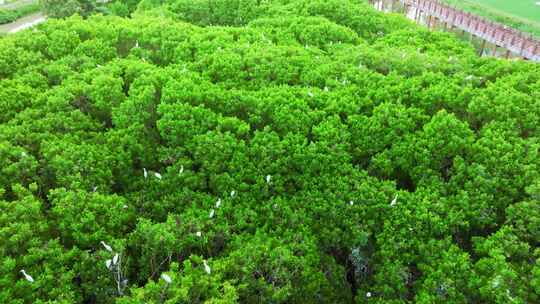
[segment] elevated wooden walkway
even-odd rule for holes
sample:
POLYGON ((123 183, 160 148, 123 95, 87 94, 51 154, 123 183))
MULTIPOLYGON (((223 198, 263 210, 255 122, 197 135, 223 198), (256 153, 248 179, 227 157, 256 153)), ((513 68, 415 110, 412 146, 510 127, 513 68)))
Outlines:
POLYGON ((417 19, 421 13, 438 19, 449 27, 455 27, 465 31, 495 45, 503 48, 528 60, 540 61, 540 41, 519 31, 497 23, 492 22, 473 14, 468 13, 433 0, 401 0, 402 4, 415 9, 417 19))

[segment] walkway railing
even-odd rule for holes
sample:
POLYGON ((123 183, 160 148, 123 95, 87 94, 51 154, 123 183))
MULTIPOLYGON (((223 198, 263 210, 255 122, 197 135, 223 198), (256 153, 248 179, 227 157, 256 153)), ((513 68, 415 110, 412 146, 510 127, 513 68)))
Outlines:
POLYGON ((540 41, 533 38, 532 35, 526 35, 519 31, 497 23, 492 22, 473 14, 468 13, 433 0, 400 0, 405 5, 417 9, 417 16, 422 12, 438 19, 442 22, 447 24, 447 26, 459 28, 488 42, 504 48, 524 58, 531 60, 540 61, 540 41))

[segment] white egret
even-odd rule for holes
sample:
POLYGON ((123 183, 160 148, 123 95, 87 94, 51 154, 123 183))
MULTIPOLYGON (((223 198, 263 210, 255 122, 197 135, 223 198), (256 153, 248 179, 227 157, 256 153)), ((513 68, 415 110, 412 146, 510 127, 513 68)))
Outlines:
POLYGON ((392 206, 392 207, 396 205, 398 197, 398 195, 397 193, 392 201, 391 200, 390 206, 392 206))
POLYGON ((139 46, 139 42, 137 39, 135 46, 133 47, 137 48, 141 47, 139 46))
POLYGON ((27 281, 32 282, 30 283, 34 282, 34 278, 33 280, 32 276, 28 275, 23 268, 21 271, 20 269, 20 271, 23 275, 27 281))
POLYGON ((472 75, 470 75, 466 77, 465 80, 471 80, 475 77, 472 75))
POLYGON ((112 260, 112 263, 115 265, 118 263, 119 255, 117 254, 116 253, 112 260))
POLYGON ((349 203, 352 207, 354 205, 354 201, 351 200, 349 203))
POLYGON ((154 174, 156 178, 158 178, 160 181, 162 178, 162 177, 160 173, 156 172, 154 174))
POLYGON ((184 166, 182 164, 179 172, 181 174, 183 174, 184 170, 184 166))
POLYGON ((267 175, 266 178, 266 182, 269 183, 270 183, 272 176, 271 175, 267 175))
POLYGON ((201 231, 197 231, 196 234, 197 237, 202 237, 202 235, 201 231))
POLYGON ((209 217, 210 219, 214 217, 215 211, 213 208, 210 212, 209 217))
POLYGON ((100 244, 102 244, 105 249, 110 252, 112 252, 112 247, 107 244, 103 241, 101 241, 100 244))
POLYGON ((203 260, 204 268, 206 273, 209 274, 211 273, 211 269, 207 263, 207 261, 205 260, 203 260))
POLYGON ((164 273, 163 274, 162 272, 161 277, 167 284, 171 284, 172 282, 172 280, 169 275, 168 275, 164 273))
POLYGON ((146 168, 143 168, 143 174, 145 179, 146 179, 148 174, 146 168))
POLYGON ((111 269, 111 259, 109 259, 105 261, 105 264, 108 269, 111 269))
POLYGON ((308 92, 308 96, 312 98, 314 97, 314 94, 312 92, 308 92))
POLYGON ((367 292, 366 295, 367 298, 370 298, 372 296, 371 292, 367 292))
POLYGON ((219 198, 216 203, 215 206, 217 208, 219 208, 221 204, 221 199, 219 198))
POLYGON ((329 88, 326 86, 325 85, 324 90, 325 92, 329 92, 329 88))
POLYGON ((236 191, 234 190, 233 189, 230 193, 231 198, 235 196, 236 195, 236 191))

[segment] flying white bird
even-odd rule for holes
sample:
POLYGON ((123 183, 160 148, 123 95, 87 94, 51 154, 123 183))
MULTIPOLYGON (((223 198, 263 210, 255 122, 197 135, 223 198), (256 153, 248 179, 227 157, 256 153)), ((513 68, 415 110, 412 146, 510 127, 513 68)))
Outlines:
POLYGON ((143 174, 145 179, 146 179, 148 174, 146 168, 143 168, 143 174))
POLYGON ((230 193, 230 196, 233 197, 236 195, 236 191, 234 190, 233 189, 230 193))
POLYGON ((209 218, 213 218, 215 213, 215 210, 213 209, 210 211, 209 218))
POLYGON ((111 269, 111 259, 109 259, 105 261, 105 264, 108 269, 111 269))
POLYGON ((100 244, 102 244, 105 249, 110 252, 112 252, 112 247, 107 244, 103 241, 101 241, 100 244))
POLYGON ((390 206, 392 206, 392 207, 396 205, 398 197, 398 195, 397 193, 392 201, 391 200, 390 206))
POLYGON ((221 199, 218 199, 215 206, 217 207, 215 208, 219 208, 221 204, 221 199))
POLYGON ((24 269, 20 270, 20 271, 23 275, 27 281, 32 282, 34 282, 34 279, 31 277, 33 276, 31 276, 26 273, 24 269))
POLYGON ((205 260, 203 260, 205 272, 208 274, 212 273, 211 272, 211 269, 207 263, 207 261, 205 260))
POLYGON ((184 167, 182 164, 179 172, 181 175, 184 171, 184 167))
POLYGON ((267 175, 266 178, 266 182, 269 183, 270 183, 272 176, 271 175, 267 175))
POLYGON ((112 263, 115 265, 118 263, 119 255, 117 254, 116 253, 112 260, 112 263))
POLYGON ((163 273, 162 272, 161 277, 167 284, 171 284, 172 283, 172 279, 167 274, 163 273))
POLYGON ((160 173, 155 172, 154 174, 156 178, 158 178, 160 181, 162 178, 162 177, 160 173))

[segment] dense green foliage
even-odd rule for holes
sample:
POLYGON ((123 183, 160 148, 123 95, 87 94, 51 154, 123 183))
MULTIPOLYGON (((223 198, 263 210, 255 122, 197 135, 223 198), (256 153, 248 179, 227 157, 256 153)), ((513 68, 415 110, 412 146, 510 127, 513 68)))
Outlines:
POLYGON ((86 17, 94 13, 112 14, 120 16, 127 16, 136 9, 138 4, 142 0, 40 0, 40 2, 42 9, 49 17, 56 18, 62 18, 77 14, 86 17))
POLYGON ((133 17, 92 16, 85 21, 79 16, 49 21, 33 29, 0 39, 0 303, 536 303, 540 302, 540 66, 530 63, 476 57, 472 48, 448 34, 423 30, 400 16, 380 14, 362 2, 341 0, 206 0, 142 1, 133 17), (24 278, 23 268, 33 281, 24 278))

